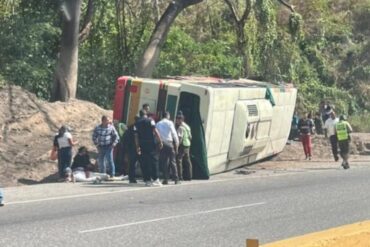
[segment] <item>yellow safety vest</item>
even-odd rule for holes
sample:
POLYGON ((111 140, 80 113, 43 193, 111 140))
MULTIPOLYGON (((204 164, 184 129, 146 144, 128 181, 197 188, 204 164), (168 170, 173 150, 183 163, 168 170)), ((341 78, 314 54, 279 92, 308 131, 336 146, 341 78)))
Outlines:
POLYGON ((341 141, 348 140, 349 134, 347 128, 347 122, 343 121, 338 122, 335 126, 337 135, 338 142, 339 141, 341 141))
POLYGON ((183 123, 182 124, 181 128, 182 127, 184 131, 183 132, 183 136, 182 145, 186 147, 190 147, 191 145, 191 130, 189 126, 187 124, 183 123))
POLYGON ((120 138, 122 138, 124 134, 127 129, 127 126, 123 123, 119 123, 118 126, 118 131, 120 138))

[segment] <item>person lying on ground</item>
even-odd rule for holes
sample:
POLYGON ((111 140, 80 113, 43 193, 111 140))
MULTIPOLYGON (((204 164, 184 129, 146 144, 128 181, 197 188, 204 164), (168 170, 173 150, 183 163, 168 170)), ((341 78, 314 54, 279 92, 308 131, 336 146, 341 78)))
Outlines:
MULTIPOLYGON (((71 168, 67 169, 68 179, 67 181, 80 182, 95 182, 106 181, 110 180, 109 175, 105 173, 97 173, 93 172, 94 170, 94 166, 91 161, 88 152, 87 147, 83 146, 79 148, 78 152, 74 158, 73 161, 71 168)), ((125 178, 121 177, 120 179, 121 181, 125 178)))
POLYGON ((67 173, 69 176, 69 177, 68 181, 79 182, 90 182, 99 183, 102 181, 108 181, 109 179, 109 175, 104 173, 99 173, 88 171, 81 167, 78 167, 72 171, 70 168, 67 168, 67 173))

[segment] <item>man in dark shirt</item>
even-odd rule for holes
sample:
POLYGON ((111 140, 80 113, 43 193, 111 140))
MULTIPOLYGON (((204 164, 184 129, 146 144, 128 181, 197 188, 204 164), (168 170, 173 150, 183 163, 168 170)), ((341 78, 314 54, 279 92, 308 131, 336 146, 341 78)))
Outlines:
MULTIPOLYGON (((122 139, 122 145, 124 150, 125 158, 127 158, 129 165, 129 170, 128 174, 129 178, 129 183, 137 183, 135 175, 136 166, 137 160, 138 162, 138 157, 136 149, 136 145, 134 145, 135 141, 135 134, 134 127, 135 129, 135 124, 139 118, 140 117, 135 117, 135 123, 129 126, 128 128, 125 132, 122 139)), ((142 171, 142 175, 143 173, 143 169, 141 169, 142 171)))
POLYGON ((315 131, 316 129, 316 134, 321 135, 325 134, 324 133, 323 128, 323 124, 324 124, 322 120, 319 112, 317 112, 314 119, 315 131))
POLYGON ((155 121, 156 123, 158 120, 157 115, 151 112, 150 111, 150 107, 148 103, 146 103, 142 105, 142 110, 146 112, 147 117, 155 121))
POLYGON ((82 168, 86 171, 87 170, 92 170, 92 164, 91 164, 89 155, 86 147, 84 146, 83 146, 78 149, 78 152, 74 158, 73 161, 71 168, 73 170, 77 169, 78 167, 82 168))
POLYGON ((155 126, 155 123, 153 119, 147 117, 147 114, 145 110, 140 110, 140 119, 134 124, 135 140, 136 150, 139 157, 140 163, 142 164, 144 181, 146 184, 146 186, 163 186, 159 180, 158 176, 159 172, 158 163, 158 154, 156 144, 158 144, 160 150, 161 148, 162 150, 163 144, 158 131, 155 126))

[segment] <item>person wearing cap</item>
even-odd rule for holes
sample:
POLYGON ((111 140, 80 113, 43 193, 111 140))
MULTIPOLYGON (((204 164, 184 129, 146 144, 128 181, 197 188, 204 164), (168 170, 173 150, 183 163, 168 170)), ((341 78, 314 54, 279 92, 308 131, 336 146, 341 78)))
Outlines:
POLYGON ((119 141, 119 136, 114 126, 110 122, 109 118, 106 116, 102 116, 101 120, 101 124, 95 127, 92 137, 92 139, 98 150, 98 155, 99 173, 107 173, 105 161, 109 162, 108 163, 109 169, 109 173, 110 177, 115 177, 115 166, 113 158, 113 150, 119 141))
POLYGON ((190 152, 191 142, 192 138, 191 129, 184 121, 184 117, 181 111, 179 111, 176 117, 176 124, 177 132, 179 140, 179 146, 177 158, 177 164, 178 176, 180 180, 191 180, 192 178, 192 165, 190 157, 190 152))
POLYGON ((339 157, 338 156, 338 143, 337 136, 335 131, 335 127, 339 120, 336 116, 335 112, 333 111, 332 111, 329 118, 325 121, 324 128, 325 137, 328 138, 329 138, 332 150, 332 153, 335 161, 338 161, 339 157))
POLYGON ((163 147, 160 151, 160 155, 159 160, 160 166, 162 169, 164 179, 162 183, 164 184, 168 184, 169 174, 169 168, 171 170, 175 184, 179 183, 177 167, 176 160, 176 154, 178 149, 179 141, 177 133, 174 124, 170 119, 170 112, 164 112, 162 120, 157 123, 156 126, 163 142, 163 147))
POLYGON ((63 181, 67 179, 66 169, 70 167, 71 166, 72 158, 72 146, 76 145, 78 142, 74 141, 72 136, 67 126, 64 125, 59 128, 58 134, 56 134, 54 138, 53 147, 54 151, 58 150, 58 169, 59 177, 60 181, 63 181))
POLYGON ((159 180, 158 159, 158 154, 156 144, 158 145, 159 149, 162 149, 163 145, 160 135, 156 127, 154 120, 148 117, 146 111, 142 109, 139 114, 140 114, 140 119, 136 122, 134 126, 135 138, 135 144, 138 157, 142 166, 143 172, 144 181, 146 186, 162 186, 162 184, 159 180))
POLYGON ((352 133, 352 128, 350 124, 346 121, 346 116, 342 115, 341 115, 339 119, 339 121, 335 126, 335 131, 337 138, 340 151, 340 154, 343 160, 342 165, 343 168, 346 169, 350 168, 348 160, 349 158, 350 135, 351 131, 352 133))

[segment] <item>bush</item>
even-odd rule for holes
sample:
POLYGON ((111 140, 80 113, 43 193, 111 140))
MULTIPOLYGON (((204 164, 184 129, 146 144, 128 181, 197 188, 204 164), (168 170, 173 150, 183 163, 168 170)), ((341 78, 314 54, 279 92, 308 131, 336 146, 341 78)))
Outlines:
POLYGON ((369 122, 370 117, 370 113, 366 112, 365 112, 361 114, 357 114, 349 117, 348 121, 351 125, 353 129, 354 132, 370 132, 370 120, 369 122))

